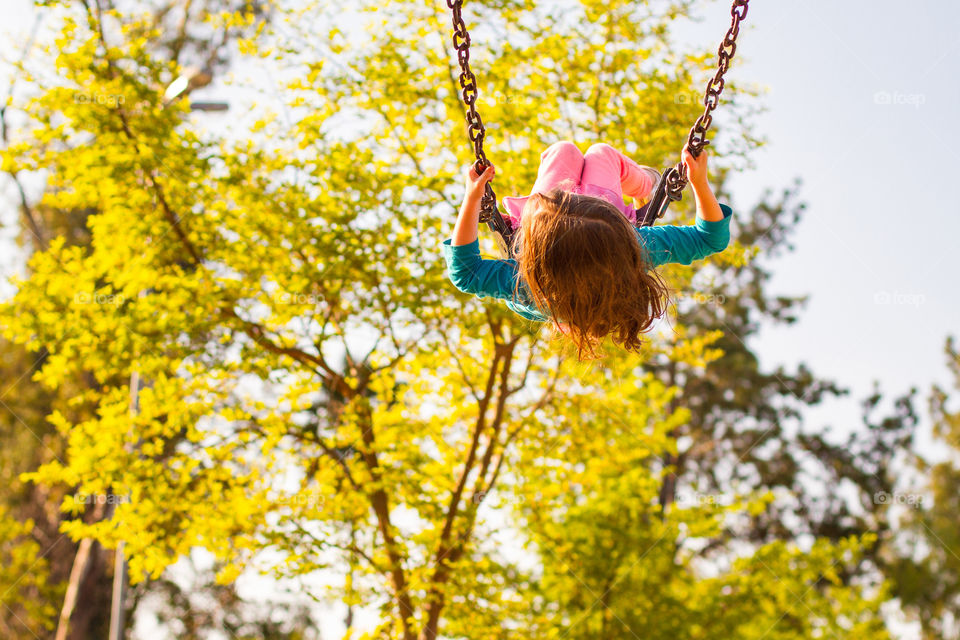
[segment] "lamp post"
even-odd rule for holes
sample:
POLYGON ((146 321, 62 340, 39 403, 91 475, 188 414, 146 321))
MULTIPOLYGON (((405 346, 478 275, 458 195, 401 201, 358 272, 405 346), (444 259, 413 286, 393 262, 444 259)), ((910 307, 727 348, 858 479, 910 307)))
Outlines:
MULTIPOLYGON (((127 572, 127 566, 124 555, 124 541, 120 540, 116 549, 114 561, 114 576, 112 590, 110 624, 108 636, 109 640, 123 640, 125 624, 125 598, 128 581, 127 572)), ((135 370, 131 373, 130 382, 129 412, 132 417, 138 413, 138 406, 140 383, 139 372, 135 370)), ((108 517, 112 516, 112 508, 108 517)))
MULTIPOLYGON (((211 70, 194 67, 187 67, 180 76, 168 85, 164 93, 164 107, 179 99, 188 95, 193 90, 207 86, 212 82, 213 77, 211 70)), ((224 102, 210 102, 200 101, 196 102, 190 101, 190 107, 191 111, 225 111, 229 109, 229 105, 224 102)))
MULTIPOLYGON (((125 600, 128 583, 127 565, 124 554, 124 542, 120 541, 115 552, 114 565, 114 577, 112 590, 110 624, 108 640, 123 640, 125 625, 125 600)), ((173 102, 186 96, 195 89, 209 85, 212 80, 212 72, 194 67, 189 67, 168 86, 164 93, 163 108, 167 107, 173 102)), ((130 378, 130 416, 136 415, 141 381, 138 371, 134 370, 130 378)), ((190 111, 219 112, 228 111, 229 105, 225 102, 196 102, 190 101, 190 111)), ((146 291, 141 291, 140 296, 146 295, 146 291)))

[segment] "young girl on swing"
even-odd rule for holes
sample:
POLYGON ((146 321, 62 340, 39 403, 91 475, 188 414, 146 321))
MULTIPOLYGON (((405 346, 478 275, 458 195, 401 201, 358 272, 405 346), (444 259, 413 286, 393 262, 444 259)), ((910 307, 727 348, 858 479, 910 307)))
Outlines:
POLYGON ((725 249, 729 242, 730 207, 718 203, 708 183, 706 151, 695 159, 685 147, 682 158, 696 199, 696 224, 685 226, 634 227, 636 211, 624 202, 624 195, 640 201, 648 196, 660 175, 653 169, 639 165, 607 144, 592 145, 584 155, 572 142, 559 142, 543 152, 537 178, 530 197, 503 198, 512 226, 519 230, 511 251, 515 259, 493 260, 481 258, 478 241, 478 224, 481 195, 496 172, 492 166, 479 176, 471 166, 466 175, 466 191, 452 238, 444 241, 443 248, 450 279, 459 290, 482 297, 505 299, 509 308, 526 318, 538 322, 552 321, 576 344, 580 356, 593 353, 606 335, 627 350, 635 351, 641 346, 641 337, 666 310, 669 290, 654 268, 667 263, 689 264, 725 249))

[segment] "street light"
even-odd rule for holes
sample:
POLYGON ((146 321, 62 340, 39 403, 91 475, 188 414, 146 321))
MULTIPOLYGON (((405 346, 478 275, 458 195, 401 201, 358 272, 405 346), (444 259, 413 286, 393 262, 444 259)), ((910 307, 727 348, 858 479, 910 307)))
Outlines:
MULTIPOLYGON (((212 74, 210 70, 193 67, 187 67, 180 76, 168 85, 164 93, 164 108, 176 100, 186 96, 194 90, 209 85, 212 81, 212 74)), ((229 110, 229 105, 224 102, 190 102, 190 110, 215 112, 229 110)))
POLYGON ((212 74, 207 70, 200 69, 196 67, 188 67, 184 69, 183 73, 167 86, 164 95, 164 100, 165 104, 169 104, 178 97, 195 89, 209 85, 212 80, 212 74))

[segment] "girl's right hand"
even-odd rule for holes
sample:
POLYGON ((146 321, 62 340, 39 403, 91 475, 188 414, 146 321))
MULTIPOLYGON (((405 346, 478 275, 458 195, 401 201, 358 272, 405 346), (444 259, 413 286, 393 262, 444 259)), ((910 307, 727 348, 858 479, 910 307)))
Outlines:
POLYGON ((695 158, 689 150, 688 145, 685 145, 682 152, 682 162, 686 169, 690 182, 696 185, 704 185, 708 183, 707 150, 704 148, 699 156, 695 158))

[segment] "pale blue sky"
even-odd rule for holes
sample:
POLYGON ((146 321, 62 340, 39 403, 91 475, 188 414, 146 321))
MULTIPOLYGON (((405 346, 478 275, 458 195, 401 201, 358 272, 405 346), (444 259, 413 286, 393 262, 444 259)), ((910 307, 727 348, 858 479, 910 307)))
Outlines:
MULTIPOLYGON (((867 395, 874 379, 892 393, 917 385, 926 391, 933 381, 950 382, 941 348, 949 331, 960 338, 960 248, 960 206, 952 191, 960 162, 960 131, 952 124, 960 113, 960 4, 954 0, 847 0, 825 3, 784 0, 753 0, 731 78, 765 86, 767 113, 757 120, 756 131, 770 141, 754 158, 756 168, 735 176, 731 185, 737 206, 753 204, 763 188, 788 186, 796 176, 805 181, 801 194, 809 207, 794 239, 797 251, 775 263, 773 291, 810 294, 809 304, 797 326, 765 331, 756 346, 766 367, 806 360, 814 371, 852 387, 854 399, 867 395)), ((684 40, 718 42, 729 21, 729 1, 714 0, 705 7, 702 22, 680 31, 684 40)), ((809 413, 811 424, 831 423, 846 430, 860 415, 856 402, 846 398, 809 413)))

